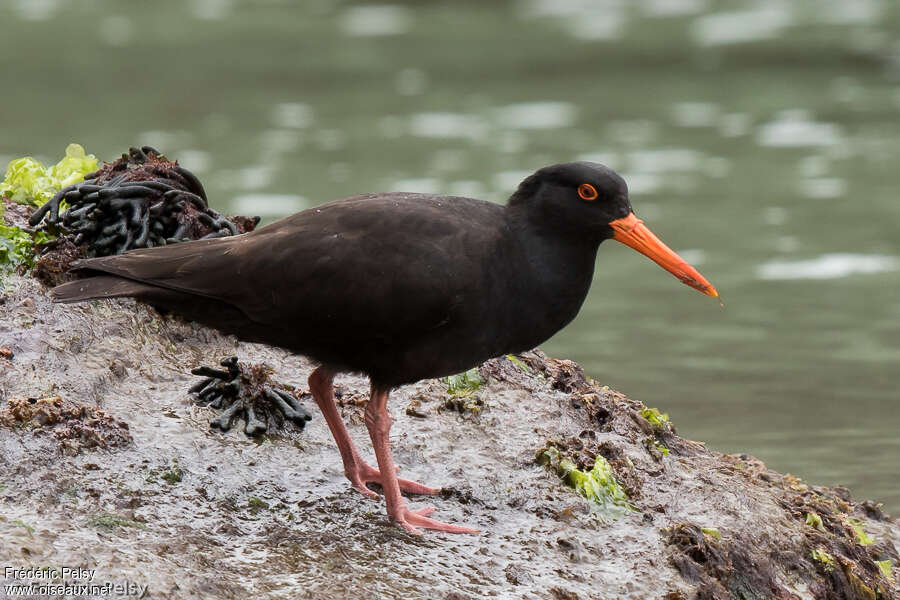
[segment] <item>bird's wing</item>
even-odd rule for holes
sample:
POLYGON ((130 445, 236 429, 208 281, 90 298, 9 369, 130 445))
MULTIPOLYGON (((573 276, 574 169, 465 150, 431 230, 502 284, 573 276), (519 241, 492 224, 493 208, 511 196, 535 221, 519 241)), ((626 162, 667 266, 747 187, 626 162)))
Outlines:
POLYGON ((472 269, 479 247, 495 240, 498 207, 477 201, 402 194, 385 194, 372 197, 357 197, 304 211, 257 231, 234 237, 183 243, 159 248, 136 250, 121 255, 81 261, 80 267, 104 272, 152 285, 222 301, 239 308, 249 319, 263 324, 317 323, 347 331, 365 323, 368 333, 389 338, 440 326, 447 322, 483 273, 472 269))

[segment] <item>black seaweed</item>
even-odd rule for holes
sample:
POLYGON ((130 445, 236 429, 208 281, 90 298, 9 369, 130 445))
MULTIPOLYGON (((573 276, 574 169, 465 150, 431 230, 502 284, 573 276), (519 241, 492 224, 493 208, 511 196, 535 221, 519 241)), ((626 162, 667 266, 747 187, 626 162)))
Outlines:
POLYGON ((60 190, 52 199, 36 210, 29 220, 30 226, 36 226, 43 221, 48 232, 69 237, 75 245, 85 247, 87 256, 103 256, 122 253, 133 248, 146 248, 184 241, 229 236, 253 230, 259 221, 259 216, 251 219, 242 217, 226 218, 209 207, 206 192, 197 177, 150 146, 131 149, 119 159, 86 176, 83 181, 60 190), (64 200, 68 208, 61 213, 61 204, 64 200))
POLYGON ((210 420, 211 427, 226 432, 231 429, 235 420, 241 417, 245 422, 244 433, 251 437, 261 435, 267 432, 272 421, 279 424, 289 420, 302 429, 312 417, 287 387, 270 381, 268 369, 260 365, 241 364, 235 356, 222 360, 220 364, 225 370, 201 365, 190 372, 205 378, 189 389, 189 394, 196 403, 223 411, 218 416, 210 420))

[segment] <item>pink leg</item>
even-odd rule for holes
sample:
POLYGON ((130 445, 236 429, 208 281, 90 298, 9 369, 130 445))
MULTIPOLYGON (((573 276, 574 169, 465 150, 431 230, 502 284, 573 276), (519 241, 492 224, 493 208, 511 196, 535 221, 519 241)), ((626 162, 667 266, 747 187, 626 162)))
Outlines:
MULTIPOLYGON (((378 499, 380 495, 366 487, 365 482, 381 482, 381 474, 363 460, 351 439, 335 404, 333 393, 333 380, 334 374, 323 367, 319 367, 310 375, 308 382, 314 399, 323 415, 338 446, 344 467, 345 474, 354 488, 370 498, 378 499)), ((437 494, 441 491, 410 480, 397 479, 401 489, 409 493, 431 495, 437 494)))
POLYGON ((477 533, 479 530, 443 523, 426 517, 435 511, 430 507, 410 511, 401 495, 401 486, 396 475, 389 438, 389 433, 392 422, 392 418, 387 408, 387 402, 389 393, 388 389, 377 389, 374 385, 365 413, 365 419, 376 455, 380 472, 384 475, 381 482, 384 492, 389 518, 411 533, 422 535, 419 527, 452 533, 477 533))

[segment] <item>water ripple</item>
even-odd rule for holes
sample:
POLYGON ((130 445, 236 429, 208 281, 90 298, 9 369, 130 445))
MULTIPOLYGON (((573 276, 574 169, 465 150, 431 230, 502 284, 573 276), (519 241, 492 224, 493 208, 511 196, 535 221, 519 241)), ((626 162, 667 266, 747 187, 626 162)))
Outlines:
POLYGON ((756 270, 757 278, 765 280, 829 279, 841 278, 857 274, 871 274, 897 271, 900 266, 896 257, 885 255, 871 255, 844 253, 828 253, 814 259, 794 261, 775 260, 759 265, 756 270))

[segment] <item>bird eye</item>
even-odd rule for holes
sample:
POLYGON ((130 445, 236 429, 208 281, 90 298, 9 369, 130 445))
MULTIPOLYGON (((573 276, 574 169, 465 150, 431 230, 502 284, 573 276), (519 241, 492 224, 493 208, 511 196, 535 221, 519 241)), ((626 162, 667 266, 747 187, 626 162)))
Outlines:
POLYGON ((578 193, 581 198, 588 201, 593 201, 598 197, 598 193, 596 189, 592 185, 588 184, 581 184, 578 188, 578 193))

